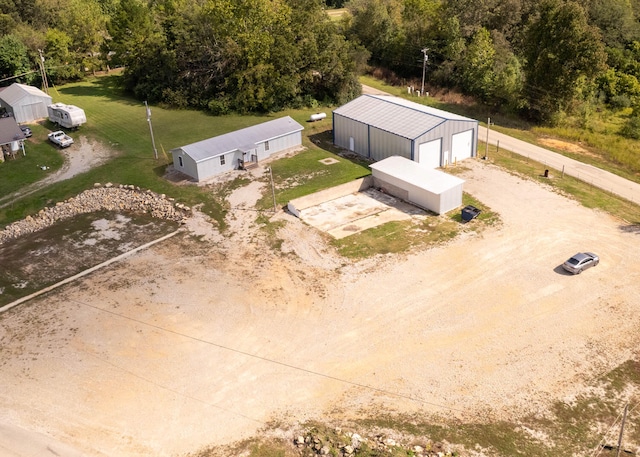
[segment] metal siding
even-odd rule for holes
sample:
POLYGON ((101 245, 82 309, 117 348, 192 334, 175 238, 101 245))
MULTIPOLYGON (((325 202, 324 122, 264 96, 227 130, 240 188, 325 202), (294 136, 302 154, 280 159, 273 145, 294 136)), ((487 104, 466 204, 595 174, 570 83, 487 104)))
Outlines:
POLYGON ((412 141, 409 139, 372 127, 370 129, 370 142, 371 158, 376 161, 384 159, 391 156, 400 156, 411 160, 412 141))
POLYGON ((175 169, 187 175, 196 180, 198 180, 198 173, 197 166, 195 162, 191 157, 187 155, 179 148, 172 151, 174 166, 175 169), (180 167, 178 157, 182 157, 183 161, 183 167, 180 167))
POLYGON ((404 137, 413 139, 428 131, 433 129, 448 119, 469 119, 452 113, 436 109, 397 97, 380 95, 363 95, 334 110, 334 115, 338 115, 355 120, 398 135, 404 137))
POLYGON ((409 191, 409 196, 410 202, 435 213, 440 215, 440 196, 426 189, 411 185, 405 184, 409 191))
POLYGON ((257 143, 262 143, 266 141, 271 141, 295 132, 301 132, 304 128, 287 115, 285 117, 266 122, 211 138, 187 145, 181 147, 184 152, 192 157, 197 161, 205 161, 212 157, 233 152, 238 149, 251 149, 255 148, 257 143))
POLYGON ((471 157, 474 157, 477 144, 477 133, 478 123, 476 122, 454 121, 450 121, 445 124, 443 134, 443 151, 445 151, 444 157, 447 164, 453 163, 452 144, 452 139, 453 135, 459 133, 470 130, 474 131, 472 140, 471 151, 471 157))
POLYGON ((452 154, 452 162, 455 162, 459 160, 463 160, 471 157, 472 148, 473 142, 473 131, 470 129, 463 132, 459 132, 452 135, 452 146, 451 150, 452 154))
POLYGON ((295 132, 291 134, 269 140, 269 150, 265 151, 265 142, 258 143, 256 148, 257 152, 258 160, 262 160, 267 158, 274 154, 299 146, 300 146, 302 141, 300 132, 295 132))
POLYGON ((439 214, 444 213, 461 205, 462 201, 462 188, 464 181, 458 178, 439 171, 426 168, 419 165, 415 162, 408 161, 399 157, 392 157, 382 162, 371 165, 374 180, 386 181, 391 189, 407 189, 409 202, 439 214))
POLYGON ((440 214, 445 213, 462 206, 463 184, 460 184, 447 190, 441 194, 440 199, 440 214))
POLYGON ((207 160, 198 162, 197 164, 198 170, 198 180, 202 181, 219 174, 229 171, 234 170, 237 164, 237 153, 228 153, 220 156, 213 157, 207 160), (225 165, 220 165, 220 157, 225 156, 225 165))
POLYGON ((439 168, 442 164, 442 138, 437 138, 437 139, 425 142, 418 145, 418 153, 417 160, 413 159, 420 164, 429 168, 439 168))
POLYGON ((369 158, 369 143, 368 126, 360 122, 349 119, 339 115, 334 115, 334 144, 345 149, 349 150, 350 144, 350 137, 354 138, 354 152, 369 158))

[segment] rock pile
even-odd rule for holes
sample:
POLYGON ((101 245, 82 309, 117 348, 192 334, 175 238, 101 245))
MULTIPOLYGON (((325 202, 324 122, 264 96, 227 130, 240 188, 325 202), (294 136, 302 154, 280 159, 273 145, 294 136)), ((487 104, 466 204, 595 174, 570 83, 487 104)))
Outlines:
POLYGON ((115 186, 109 183, 103 185, 96 182, 93 188, 85 191, 75 197, 71 198, 64 202, 59 202, 55 206, 42 209, 37 214, 13 223, 0 232, 0 244, 23 235, 41 230, 63 220, 68 219, 80 214, 89 213, 102 210, 120 212, 131 212, 148 214, 156 218, 183 223, 190 212, 190 208, 179 203, 163 194, 158 194, 149 190, 144 190, 132 185, 121 185, 115 186))
POLYGON ((426 440, 420 444, 405 444, 379 433, 371 438, 365 438, 356 433, 349 432, 343 433, 341 429, 336 429, 334 433, 323 433, 315 428, 311 428, 294 438, 293 443, 298 449, 301 456, 309 457, 320 455, 346 457, 355 457, 359 455, 400 455, 392 452, 403 451, 401 455, 410 455, 416 457, 454 457, 455 452, 445 450, 445 446, 441 443, 426 440))

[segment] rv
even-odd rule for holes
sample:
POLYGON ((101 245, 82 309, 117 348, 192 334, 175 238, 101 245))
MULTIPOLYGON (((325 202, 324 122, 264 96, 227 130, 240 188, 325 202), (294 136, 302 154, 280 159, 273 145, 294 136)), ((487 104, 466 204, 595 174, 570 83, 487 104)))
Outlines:
POLYGON ((86 118, 84 110, 74 105, 67 105, 60 103, 56 103, 47 106, 48 111, 49 120, 55 124, 59 125, 66 128, 77 128, 86 122, 86 118))

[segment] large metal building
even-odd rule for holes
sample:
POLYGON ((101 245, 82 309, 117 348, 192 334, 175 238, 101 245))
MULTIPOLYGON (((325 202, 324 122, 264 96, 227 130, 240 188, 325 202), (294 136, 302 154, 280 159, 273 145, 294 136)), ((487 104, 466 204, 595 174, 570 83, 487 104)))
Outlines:
POLYGON ((334 144, 376 161, 395 155, 404 157, 429 168, 436 168, 457 162, 476 155, 478 136, 478 121, 448 112, 426 106, 394 96, 378 95, 362 95, 333 111, 333 140, 334 144))
POLYGON ((301 133, 304 127, 288 116, 283 117, 225 134, 180 147, 172 150, 174 168, 197 181, 202 181, 227 171, 244 168, 257 163, 275 153, 300 147, 302 143, 301 133))
POLYGON ((30 86, 17 83, 14 83, 9 86, 4 88, 0 92, 0 106, 5 108, 15 118, 16 122, 21 123, 32 122, 36 120, 48 117, 47 106, 52 103, 52 97, 35 87, 30 86))

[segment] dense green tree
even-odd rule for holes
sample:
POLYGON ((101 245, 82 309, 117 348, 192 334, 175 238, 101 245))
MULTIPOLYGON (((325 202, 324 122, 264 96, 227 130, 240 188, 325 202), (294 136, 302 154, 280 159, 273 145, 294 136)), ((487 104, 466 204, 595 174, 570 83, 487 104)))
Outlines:
POLYGON ((70 49, 73 45, 73 39, 66 32, 53 28, 47 31, 45 35, 45 52, 43 56, 45 59, 45 66, 49 83, 58 84, 62 82, 81 78, 83 73, 77 64, 75 66, 75 54, 70 49))
POLYGON ((496 51, 495 51, 491 37, 490 32, 483 28, 481 28, 476 31, 464 52, 460 63, 462 87, 468 92, 485 100, 489 99, 492 95, 495 78, 494 68, 496 51))
POLYGON ((606 56, 599 32, 596 28, 588 24, 586 14, 581 5, 573 1, 545 0, 540 6, 540 11, 537 17, 532 21, 527 30, 525 51, 527 80, 525 88, 529 104, 530 113, 538 119, 551 120, 556 113, 567 109, 583 88, 605 69, 606 56))
POLYGON ((494 32, 492 35, 495 52, 494 65, 493 69, 494 75, 493 87, 491 93, 491 101, 495 104, 511 110, 516 111, 523 107, 522 93, 525 77, 524 69, 520 60, 513 51, 508 41, 499 32, 494 32))
POLYGON ((0 37, 0 80, 5 80, 10 84, 14 82, 28 82, 33 78, 29 75, 30 65, 30 60, 28 54, 28 50, 19 38, 10 34, 0 37))
POLYGON ((352 0, 345 6, 353 17, 348 32, 348 38, 363 44, 371 54, 372 62, 391 68, 398 67, 402 63, 397 51, 404 40, 402 28, 402 19, 403 5, 402 0, 352 0))
POLYGON ((119 7, 108 23, 110 38, 102 53, 112 56, 109 61, 112 65, 122 65, 126 67, 123 75, 125 88, 133 92, 136 96, 154 102, 161 101, 165 90, 171 86, 175 79, 175 64, 172 50, 168 47, 161 28, 158 24, 154 13, 147 3, 141 0, 129 0, 120 2, 119 7))
POLYGON ((587 0, 586 7, 590 23, 596 25, 601 31, 604 43, 608 46, 616 48, 623 48, 626 44, 640 39, 640 24, 634 16, 633 8, 629 0, 587 0))

